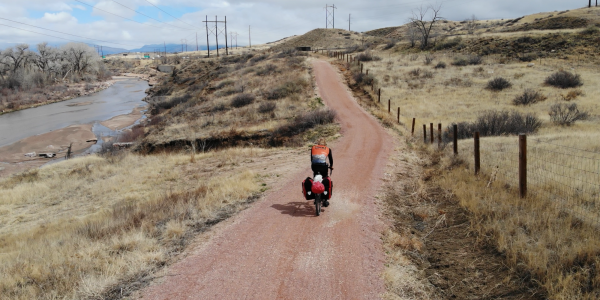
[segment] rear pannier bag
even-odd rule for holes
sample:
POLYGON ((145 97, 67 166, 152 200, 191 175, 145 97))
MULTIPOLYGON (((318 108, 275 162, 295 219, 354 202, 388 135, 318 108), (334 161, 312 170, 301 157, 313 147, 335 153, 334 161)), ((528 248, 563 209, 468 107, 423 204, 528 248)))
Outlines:
POLYGON ((303 195, 307 201, 308 200, 315 199, 315 196, 312 192, 309 196, 307 192, 311 191, 313 181, 312 178, 308 177, 302 182, 302 191, 303 195))
POLYGON ((325 189, 327 192, 326 198, 327 200, 331 199, 333 184, 333 183, 330 177, 325 177, 322 182, 325 187, 325 189))

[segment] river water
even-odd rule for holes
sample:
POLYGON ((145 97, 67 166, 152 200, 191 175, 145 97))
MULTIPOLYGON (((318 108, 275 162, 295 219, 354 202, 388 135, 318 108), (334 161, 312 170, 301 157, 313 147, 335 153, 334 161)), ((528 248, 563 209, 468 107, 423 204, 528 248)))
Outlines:
POLYGON ((134 108, 147 105, 141 100, 146 96, 145 91, 149 86, 147 82, 136 78, 121 79, 117 77, 117 82, 110 87, 97 93, 51 104, 0 115, 0 147, 8 145, 28 137, 45 133, 72 125, 90 123, 107 120, 116 116, 130 113, 134 108))

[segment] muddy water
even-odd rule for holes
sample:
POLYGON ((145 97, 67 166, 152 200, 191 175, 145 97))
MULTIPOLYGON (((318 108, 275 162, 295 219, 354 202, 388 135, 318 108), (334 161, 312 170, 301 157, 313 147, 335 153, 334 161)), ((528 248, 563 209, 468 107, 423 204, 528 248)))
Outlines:
POLYGON ((27 137, 45 133, 72 125, 90 123, 107 120, 118 115, 128 114, 135 108, 147 104, 141 100, 146 96, 145 90, 149 87, 147 81, 131 78, 117 79, 116 83, 107 89, 94 94, 56 103, 6 114, 0 116, 0 147, 11 144, 27 137))

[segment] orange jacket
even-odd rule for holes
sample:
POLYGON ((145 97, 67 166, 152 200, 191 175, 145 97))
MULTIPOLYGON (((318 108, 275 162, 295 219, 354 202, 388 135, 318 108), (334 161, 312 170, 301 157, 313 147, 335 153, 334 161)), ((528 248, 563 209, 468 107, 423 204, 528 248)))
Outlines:
POLYGON ((325 146, 320 145, 316 145, 312 147, 311 152, 311 163, 314 164, 326 164, 327 157, 328 158, 329 158, 330 165, 332 168, 333 164, 333 160, 332 153, 331 149, 325 146))

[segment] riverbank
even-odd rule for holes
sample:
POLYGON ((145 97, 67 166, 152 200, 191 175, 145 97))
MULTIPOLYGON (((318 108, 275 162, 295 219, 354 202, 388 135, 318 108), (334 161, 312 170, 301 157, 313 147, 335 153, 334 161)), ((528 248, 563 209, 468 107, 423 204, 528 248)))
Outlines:
POLYGON ((41 106, 73 99, 78 97, 90 95, 106 89, 113 85, 116 81, 114 78, 106 81, 91 83, 84 82, 80 83, 58 84, 45 88, 38 93, 2 91, 2 95, 5 98, 16 98, 27 97, 34 99, 35 103, 25 104, 14 104, 10 101, 5 106, 1 100, 0 103, 0 115, 22 110, 41 106))
MULTIPOLYGON (((59 159, 63 159, 67 152, 68 147, 72 143, 71 151, 75 155, 80 154, 96 143, 96 138, 103 138, 103 141, 109 141, 104 137, 97 137, 92 130, 94 122, 89 124, 74 125, 42 134, 29 137, 7 146, 0 147, 0 178, 10 176, 34 168, 38 168, 52 160, 59 159), (56 153, 56 158, 47 158, 37 156, 39 153, 56 153), (24 154, 35 152, 36 156, 31 157, 24 154)), ((117 116, 105 121, 98 123, 114 131, 121 130, 134 124, 143 117, 142 111, 146 108, 137 106, 131 113, 117 116)))

